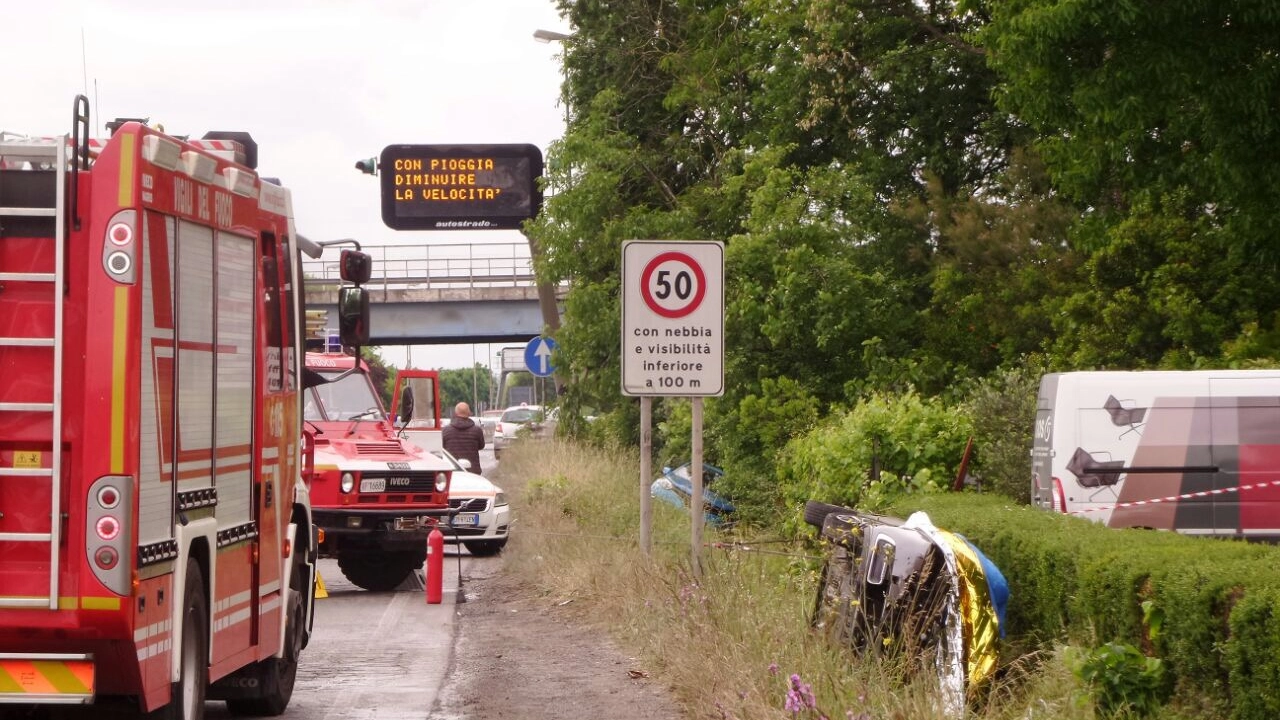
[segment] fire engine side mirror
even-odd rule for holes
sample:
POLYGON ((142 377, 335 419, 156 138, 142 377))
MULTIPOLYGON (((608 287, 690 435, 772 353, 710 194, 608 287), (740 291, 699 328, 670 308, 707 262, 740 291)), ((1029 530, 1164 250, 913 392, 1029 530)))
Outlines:
POLYGON ((371 275, 371 255, 355 250, 342 250, 340 257, 340 277, 346 281, 359 285, 369 282, 371 275))
POLYGON ((344 286, 339 289, 338 307, 340 340, 344 346, 362 347, 369 343, 369 306, 368 291, 363 288, 355 286, 344 286))
POLYGON ((401 391, 400 400, 398 407, 398 413, 402 424, 407 425, 409 421, 413 419, 414 411, 414 398, 411 386, 407 382, 401 391))

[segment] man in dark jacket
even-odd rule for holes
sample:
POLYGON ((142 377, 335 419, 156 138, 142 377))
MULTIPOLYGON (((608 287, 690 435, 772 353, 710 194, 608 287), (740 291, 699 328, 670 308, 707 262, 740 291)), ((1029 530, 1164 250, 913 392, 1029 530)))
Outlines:
POLYGON ((468 404, 460 401, 455 407, 453 417, 442 433, 442 444, 446 450, 460 460, 469 460, 471 464, 470 471, 477 474, 482 474, 480 463, 479 452, 486 444, 483 429, 471 419, 471 412, 468 404))

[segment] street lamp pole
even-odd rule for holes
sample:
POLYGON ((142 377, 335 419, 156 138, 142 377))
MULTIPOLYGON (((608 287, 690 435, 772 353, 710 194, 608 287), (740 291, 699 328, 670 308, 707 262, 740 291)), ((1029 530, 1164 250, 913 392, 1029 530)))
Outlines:
MULTIPOLYGON (((553 336, 560 327, 557 303, 555 296, 555 288, 547 283, 539 282, 538 287, 539 302, 545 323, 553 336)), ((572 35, 538 28, 533 34, 534 39, 541 43, 549 43, 553 41, 563 42, 571 39, 572 35)), ((565 131, 567 135, 570 118, 567 85, 567 66, 562 61, 562 68, 564 80, 562 87, 562 99, 565 109, 565 131)), ((526 238, 529 243, 532 257, 539 257, 539 248, 535 239, 526 234, 526 238)), ((557 375, 556 384, 558 390, 561 382, 557 375)))
MULTIPOLYGON (((572 39, 572 35, 544 29, 539 29, 534 31, 533 36, 536 41, 541 43, 548 44, 553 41, 558 42, 563 42, 572 39)), ((564 84, 562 87, 562 100, 565 110, 565 123, 567 132, 570 119, 570 111, 568 99, 567 76, 567 65, 562 60, 562 72, 564 80, 564 84)))

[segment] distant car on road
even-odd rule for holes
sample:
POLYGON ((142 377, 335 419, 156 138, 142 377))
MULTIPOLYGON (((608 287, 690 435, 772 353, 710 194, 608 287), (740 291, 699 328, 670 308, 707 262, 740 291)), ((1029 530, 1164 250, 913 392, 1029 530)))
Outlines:
POLYGON ((493 442, 497 422, 503 413, 503 410, 486 410, 480 416, 479 421, 487 442, 493 442))
POLYGON ((509 503, 503 489, 484 477, 465 468, 459 460, 444 449, 433 452, 453 464, 455 469, 451 475, 449 503, 451 509, 458 511, 443 530, 446 543, 461 544, 474 556, 491 556, 500 552, 508 541, 511 521, 509 503))
POLYGON ((499 458, 501 452, 509 447, 519 438, 540 437, 546 434, 545 420, 546 416, 542 405, 518 405, 504 410, 495 426, 493 447, 495 458, 499 458))

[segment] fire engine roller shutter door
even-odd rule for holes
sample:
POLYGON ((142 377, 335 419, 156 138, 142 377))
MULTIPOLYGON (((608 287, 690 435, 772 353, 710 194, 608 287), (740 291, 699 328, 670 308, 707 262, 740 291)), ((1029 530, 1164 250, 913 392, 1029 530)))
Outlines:
POLYGON ((177 359, 177 490, 179 494, 212 487, 214 398, 214 254, 212 228, 179 219, 177 241, 178 346, 177 359))
POLYGON ((251 460, 251 435, 253 427, 253 359, 255 251, 254 239, 219 230, 217 235, 216 318, 217 343, 214 358, 216 373, 216 432, 215 484, 218 489, 217 515, 220 529, 252 521, 251 460))
POLYGON ((174 218, 147 210, 142 228, 141 279, 142 342, 140 423, 139 502, 139 545, 145 546, 173 538, 173 517, 172 473, 174 429, 174 293, 173 266, 175 230, 174 218))

